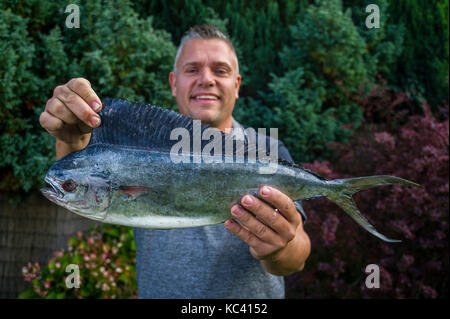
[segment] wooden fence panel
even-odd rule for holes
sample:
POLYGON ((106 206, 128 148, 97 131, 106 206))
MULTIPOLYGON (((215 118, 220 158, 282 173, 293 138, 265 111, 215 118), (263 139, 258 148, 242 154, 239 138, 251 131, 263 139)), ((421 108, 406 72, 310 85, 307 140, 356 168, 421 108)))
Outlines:
POLYGON ((7 195, 0 193, 0 298, 16 298, 18 294, 31 284, 24 281, 21 273, 24 266, 29 262, 38 261, 42 268, 52 256, 54 251, 67 248, 68 239, 76 235, 78 231, 85 231, 92 225, 98 223, 82 217, 54 204, 38 193, 33 193, 18 205, 13 205, 8 202, 7 195))

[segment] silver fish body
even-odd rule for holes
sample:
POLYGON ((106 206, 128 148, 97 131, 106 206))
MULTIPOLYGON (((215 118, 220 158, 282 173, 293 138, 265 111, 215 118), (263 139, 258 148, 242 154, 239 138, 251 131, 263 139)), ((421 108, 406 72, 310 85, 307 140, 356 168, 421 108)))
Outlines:
MULTIPOLYGON (((200 159, 189 152, 177 155, 177 162, 173 157, 172 146, 169 137, 175 128, 182 127, 192 133, 192 121, 176 113, 151 106, 139 105, 117 100, 108 100, 102 111, 102 127, 94 130, 89 145, 83 150, 70 154, 56 162, 48 171, 45 180, 51 187, 40 190, 48 199, 82 216, 102 222, 136 227, 164 229, 193 227, 217 224, 231 218, 230 209, 245 193, 257 196, 260 185, 270 185, 280 190, 294 200, 325 196, 334 202, 370 233, 388 242, 396 242, 379 233, 361 214, 352 199, 352 194, 371 187, 394 184, 409 186, 420 186, 412 182, 392 176, 375 176, 333 180, 327 180, 297 165, 281 161, 261 161, 247 156, 241 157, 224 153, 218 156, 203 153, 200 159)), ((220 133, 224 141, 230 136, 220 133)), ((244 149, 250 150, 247 144, 244 149)))
MULTIPOLYGON (((282 191, 292 198, 299 199, 320 195, 320 190, 334 185, 301 169, 273 163, 248 162, 244 163, 195 163, 192 156, 185 155, 186 161, 174 164, 169 153, 140 150, 133 150, 116 147, 97 147, 86 151, 74 153, 61 160, 59 164, 50 169, 47 179, 72 180, 80 186, 86 178, 97 185, 103 184, 103 197, 106 202, 99 206, 100 200, 94 196, 87 197, 82 204, 83 210, 74 207, 74 203, 68 204, 66 208, 86 217, 108 223, 147 228, 181 228, 216 224, 231 218, 230 209, 244 194, 250 193, 256 195, 261 185, 270 185, 282 191), (270 165, 277 165, 275 174, 259 174, 260 167, 270 165)), ((46 189, 44 194, 53 193, 53 189, 46 189)), ((84 188, 89 190, 89 184, 84 188)), ((98 191, 102 188, 97 186, 98 191)))

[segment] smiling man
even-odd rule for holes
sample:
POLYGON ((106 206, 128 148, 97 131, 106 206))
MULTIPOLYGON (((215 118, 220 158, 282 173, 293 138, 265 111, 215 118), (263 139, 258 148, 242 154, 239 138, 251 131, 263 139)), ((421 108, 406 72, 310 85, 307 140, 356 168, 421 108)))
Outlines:
MULTIPOLYGON (((229 220, 222 224, 195 228, 164 230, 134 229, 137 252, 137 265, 138 297, 143 298, 284 298, 284 276, 302 270, 310 253, 310 240, 303 228, 304 214, 299 203, 295 203, 286 195, 268 185, 260 188, 259 193, 260 199, 251 195, 245 195, 240 202, 229 209, 235 220, 229 220)), ((176 99, 180 113, 224 131, 231 128, 243 128, 231 115, 239 92, 241 81, 236 53, 228 37, 213 26, 203 25, 191 28, 181 40, 173 70, 169 76, 172 94, 176 99)), ((58 158, 83 148, 89 143, 91 129, 100 125, 97 112, 101 110, 101 102, 86 79, 72 79, 65 85, 57 87, 40 118, 41 125, 57 139, 56 150, 58 158)), ((291 157, 283 144, 279 142, 278 157, 291 161, 291 157)))

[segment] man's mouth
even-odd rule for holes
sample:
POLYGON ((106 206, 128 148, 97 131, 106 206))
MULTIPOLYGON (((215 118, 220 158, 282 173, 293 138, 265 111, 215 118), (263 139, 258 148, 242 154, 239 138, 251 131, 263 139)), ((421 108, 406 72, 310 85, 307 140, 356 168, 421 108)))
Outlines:
POLYGON ((204 99, 209 100, 219 100, 219 98, 214 96, 202 95, 201 96, 197 96, 193 98, 196 100, 200 100, 204 99))
POLYGON ((208 103, 209 102, 216 101, 220 100, 220 97, 218 95, 212 94, 204 94, 201 93, 194 95, 190 98, 192 99, 199 102, 204 102, 208 103))

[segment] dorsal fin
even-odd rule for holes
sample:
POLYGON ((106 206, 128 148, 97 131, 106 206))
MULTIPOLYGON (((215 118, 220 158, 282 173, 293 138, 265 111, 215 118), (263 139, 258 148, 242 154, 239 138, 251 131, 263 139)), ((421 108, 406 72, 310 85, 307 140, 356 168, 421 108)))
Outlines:
POLYGON ((171 149, 170 132, 175 128, 185 128, 190 131, 192 128, 192 119, 187 118, 178 113, 169 110, 165 110, 155 106, 129 102, 117 99, 106 99, 99 114, 101 118, 101 126, 93 130, 88 147, 100 144, 119 145, 147 149, 160 149, 158 150, 171 149))
MULTIPOLYGON (((176 139, 172 140, 170 138, 172 132, 176 129, 185 129, 189 135, 190 141, 189 146, 191 153, 196 149, 194 146, 194 137, 199 137, 199 151, 204 150, 204 146, 217 139, 221 141, 222 148, 220 153, 223 157, 227 152, 225 146, 231 142, 235 151, 237 143, 231 134, 226 134, 214 128, 215 136, 203 141, 204 131, 208 129, 213 129, 209 125, 201 124, 199 120, 194 125, 194 120, 173 111, 159 108, 160 107, 137 103, 132 103, 118 99, 108 99, 104 101, 102 109, 99 114, 101 117, 101 126, 93 130, 91 138, 87 147, 92 147, 98 145, 113 145, 126 147, 170 152, 175 144, 180 141, 176 139)), ((252 145, 249 147, 248 141, 243 141, 241 145, 243 147, 238 154, 234 153, 233 156, 248 158, 249 150, 253 150, 257 147, 252 145)), ((178 134, 175 134, 175 138, 179 138, 178 134)), ((257 151, 255 155, 257 158, 257 151)))

